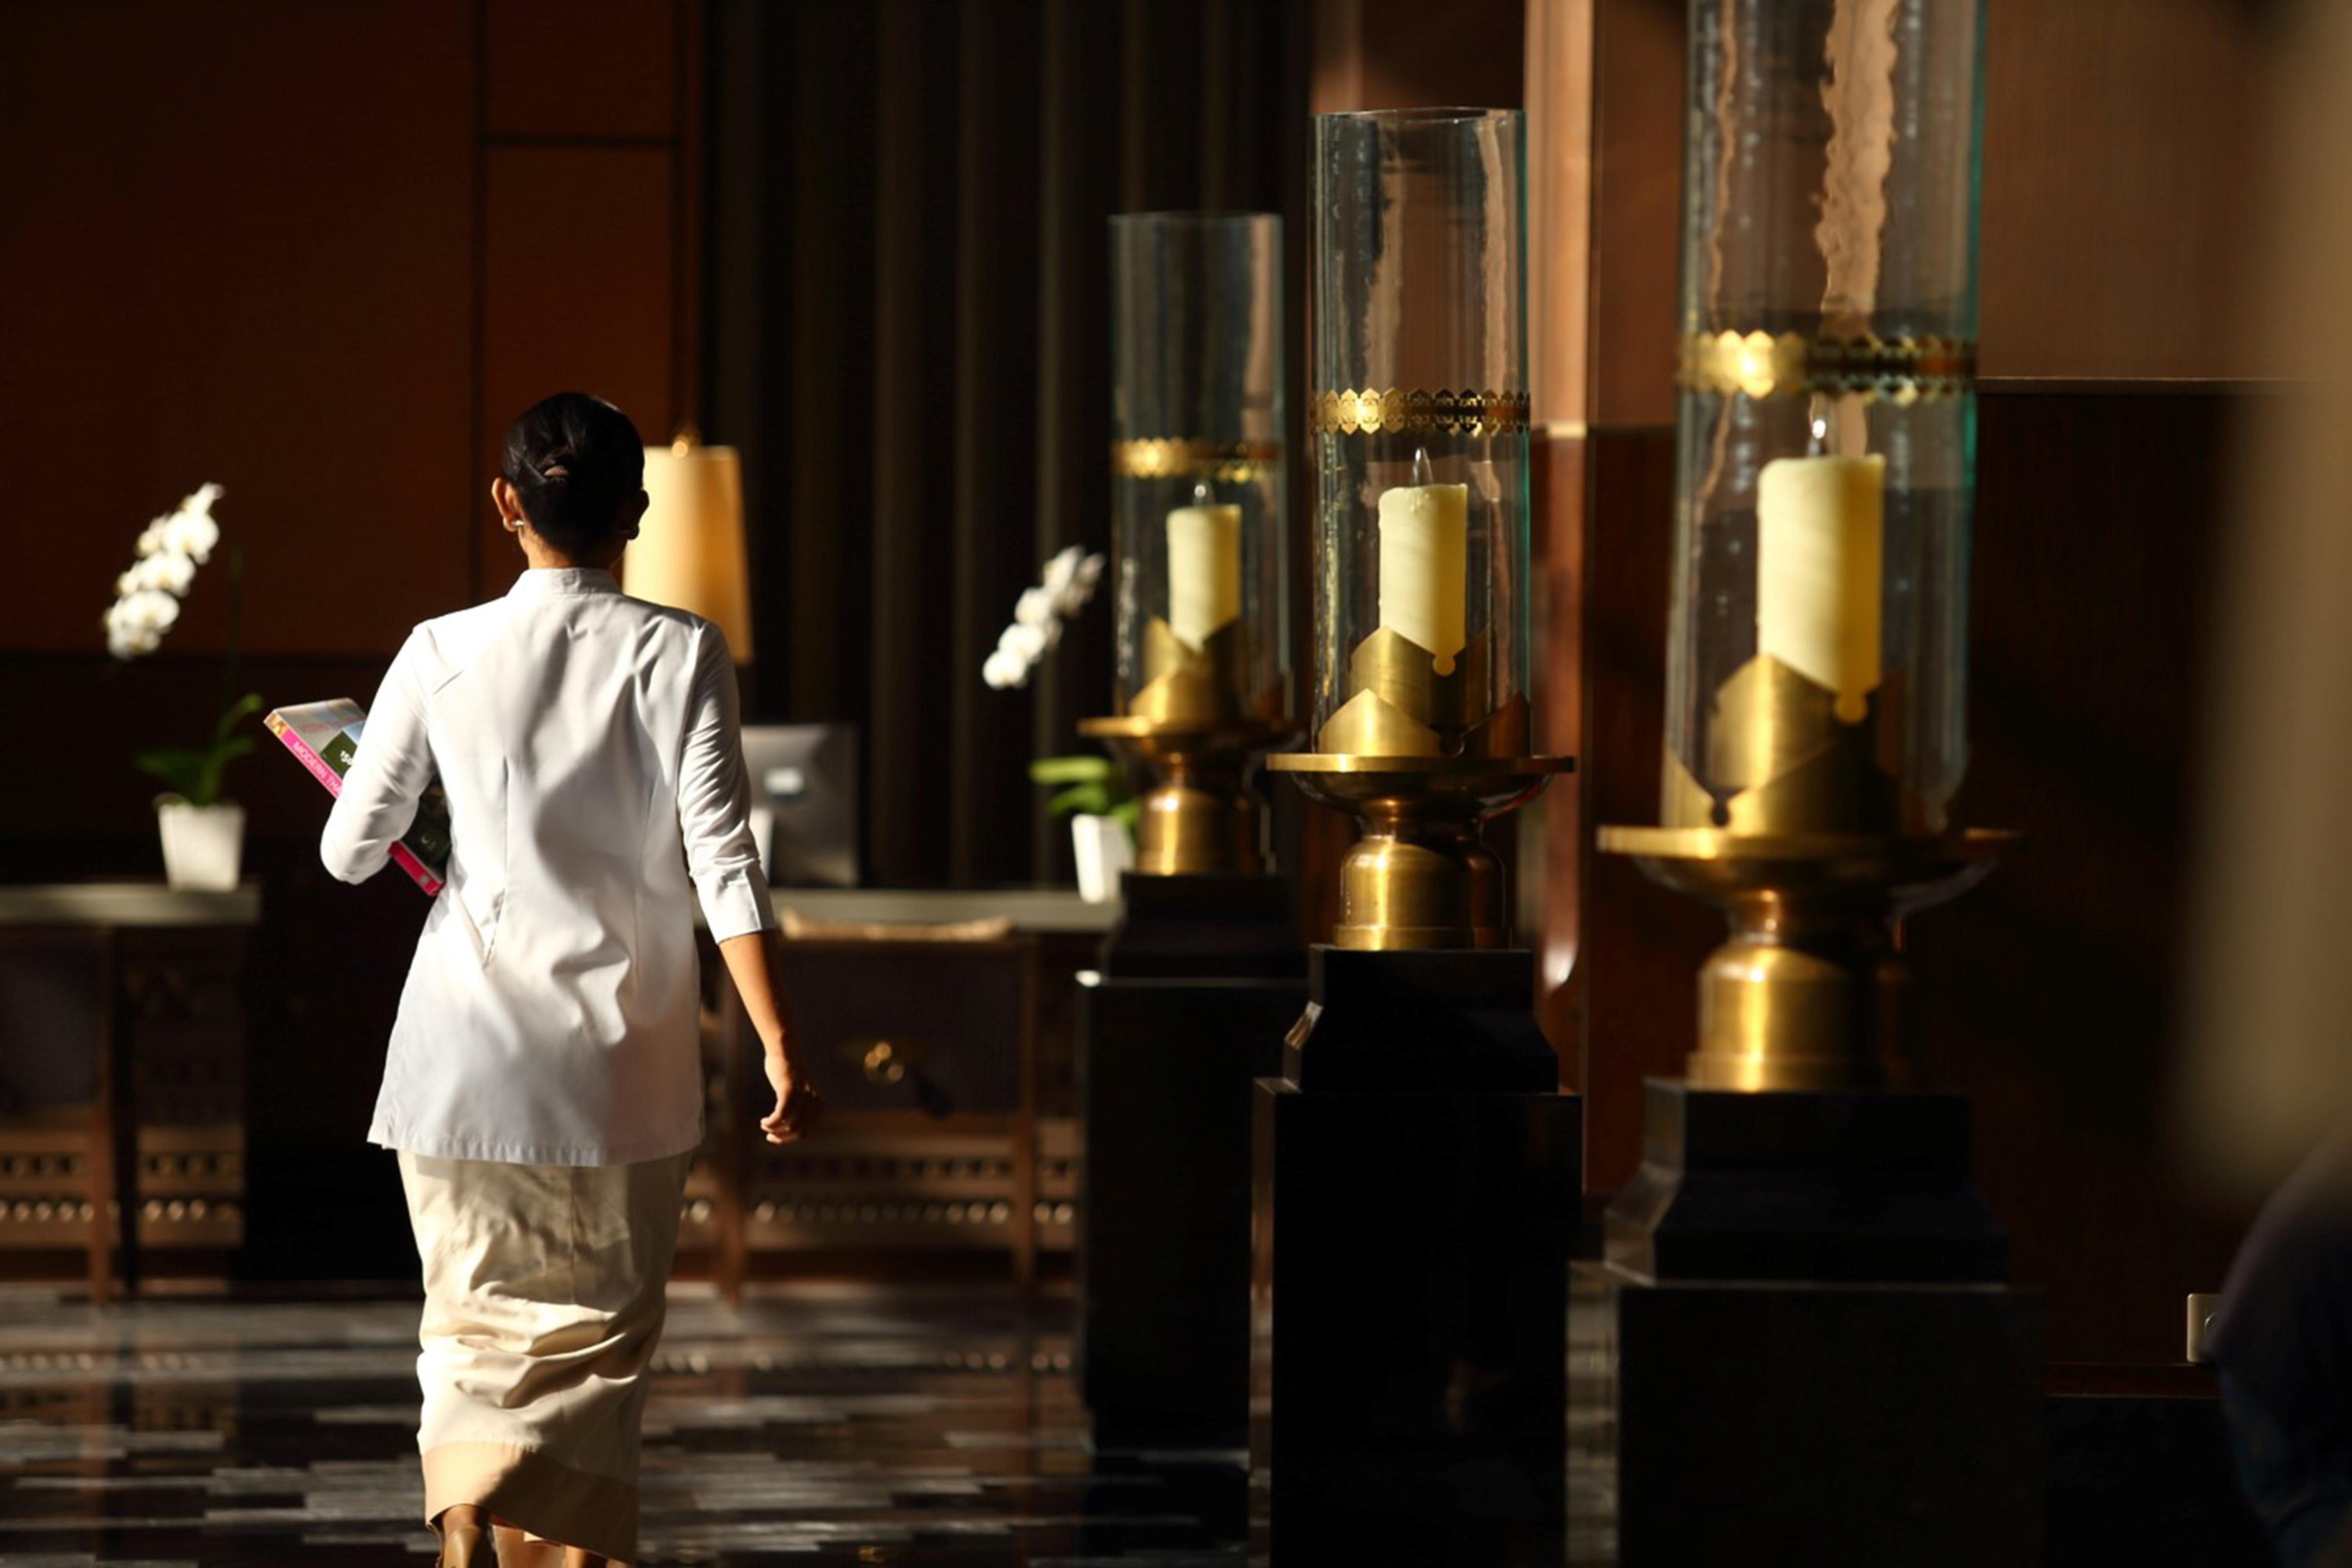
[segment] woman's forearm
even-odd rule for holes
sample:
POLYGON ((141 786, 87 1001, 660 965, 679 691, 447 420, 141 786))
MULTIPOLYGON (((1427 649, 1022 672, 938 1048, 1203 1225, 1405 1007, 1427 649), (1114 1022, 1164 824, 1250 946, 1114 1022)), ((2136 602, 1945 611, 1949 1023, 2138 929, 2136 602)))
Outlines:
POLYGON ((750 1021, 768 1055, 796 1062, 799 1051, 789 1023, 779 973, 777 936, 773 931, 753 931, 722 941, 718 945, 750 1021))

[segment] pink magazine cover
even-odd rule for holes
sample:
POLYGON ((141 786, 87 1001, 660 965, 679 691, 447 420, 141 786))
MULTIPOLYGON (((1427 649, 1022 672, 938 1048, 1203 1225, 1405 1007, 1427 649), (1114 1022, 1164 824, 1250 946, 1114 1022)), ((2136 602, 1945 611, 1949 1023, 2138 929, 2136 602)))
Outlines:
MULTIPOLYGON (((349 766, 364 723, 365 711, 354 700, 340 699, 279 708, 266 715, 265 725, 331 795, 340 795, 343 774, 349 766)), ((445 882, 448 848, 446 805, 436 784, 427 794, 407 835, 391 846, 389 855, 427 895, 437 895, 445 882)))

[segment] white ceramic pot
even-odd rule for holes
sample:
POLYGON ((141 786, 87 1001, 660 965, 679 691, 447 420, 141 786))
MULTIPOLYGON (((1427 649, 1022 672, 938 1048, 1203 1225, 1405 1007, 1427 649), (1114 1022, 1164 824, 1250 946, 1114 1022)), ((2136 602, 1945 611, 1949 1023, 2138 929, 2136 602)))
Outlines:
POLYGON ((1082 814, 1071 817, 1078 889, 1083 900, 1091 902, 1110 902, 1119 896, 1121 873, 1134 867, 1134 843, 1127 827, 1114 816, 1082 814))
POLYGON ((156 803, 167 884, 173 889, 191 890, 228 890, 238 886, 246 815, 243 806, 230 802, 198 807, 175 795, 160 796, 156 803))

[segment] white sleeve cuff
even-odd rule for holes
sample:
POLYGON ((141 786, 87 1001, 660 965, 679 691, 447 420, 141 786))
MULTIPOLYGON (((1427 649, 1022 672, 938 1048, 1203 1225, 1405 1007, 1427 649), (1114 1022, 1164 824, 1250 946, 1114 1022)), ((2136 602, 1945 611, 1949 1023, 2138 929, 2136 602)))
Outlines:
POLYGON ((768 884, 761 869, 755 864, 714 872, 698 880, 698 893, 708 930, 715 940, 724 941, 736 936, 773 929, 776 924, 768 884))

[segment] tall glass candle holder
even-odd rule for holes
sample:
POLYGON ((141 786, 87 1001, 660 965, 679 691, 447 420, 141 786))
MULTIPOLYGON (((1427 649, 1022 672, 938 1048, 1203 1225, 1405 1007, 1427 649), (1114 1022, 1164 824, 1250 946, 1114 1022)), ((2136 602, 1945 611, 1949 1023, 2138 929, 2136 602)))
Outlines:
POLYGON ((1138 870, 1154 874, 1251 873, 1265 868, 1257 802, 1247 783, 1255 753, 1296 732, 1288 717, 1280 218, 1264 214, 1153 213, 1117 216, 1110 220, 1113 310, 1113 474, 1118 715, 1080 725, 1152 772, 1139 825, 1138 870))
POLYGON ((1948 810, 1965 767, 1966 576, 1973 497, 1977 181, 1983 18, 1977 0, 1693 0, 1683 214, 1675 544, 1660 829, 1604 829, 1602 847, 1636 855, 1654 877, 1725 905, 1735 933, 1702 977, 1701 1045, 1689 1073, 1694 1085, 1738 1088, 1852 1087, 1899 1079, 1904 1063, 1885 1021, 1900 970, 1893 931, 1903 911, 1955 893, 1984 872, 1999 835, 1952 832, 1948 810))
POLYGON ((1316 446, 1315 750, 1274 759, 1318 798, 1357 815, 1364 835, 1342 868, 1342 911, 1334 943, 1344 948, 1497 947, 1507 940, 1499 866, 1478 840, 1482 821, 1530 797, 1566 760, 1531 756, 1528 679, 1528 514, 1524 122, 1515 110, 1427 109, 1318 116, 1315 126, 1313 390, 1308 420, 1316 446))

